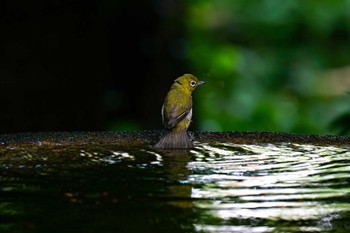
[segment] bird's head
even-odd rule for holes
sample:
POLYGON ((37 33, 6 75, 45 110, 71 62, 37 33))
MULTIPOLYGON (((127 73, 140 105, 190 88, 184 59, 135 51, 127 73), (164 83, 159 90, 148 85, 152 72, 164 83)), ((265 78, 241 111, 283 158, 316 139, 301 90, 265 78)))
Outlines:
POLYGON ((181 85, 181 87, 185 89, 190 92, 191 92, 196 89, 197 86, 201 85, 206 83, 206 82, 198 80, 196 77, 191 74, 185 74, 180 77, 174 80, 174 84, 181 85))

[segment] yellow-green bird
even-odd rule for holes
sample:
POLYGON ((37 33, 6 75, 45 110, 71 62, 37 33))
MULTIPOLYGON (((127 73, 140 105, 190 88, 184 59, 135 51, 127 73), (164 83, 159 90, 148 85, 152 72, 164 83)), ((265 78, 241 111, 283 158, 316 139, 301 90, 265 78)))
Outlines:
POLYGON ((165 130, 159 141, 154 147, 166 149, 177 148, 191 148, 194 146, 186 130, 189 126, 191 121, 192 115, 192 93, 196 88, 198 86, 205 83, 204 81, 200 81, 194 76, 190 74, 184 74, 184 75, 174 80, 170 90, 167 95, 161 110, 163 123, 165 128, 165 130))

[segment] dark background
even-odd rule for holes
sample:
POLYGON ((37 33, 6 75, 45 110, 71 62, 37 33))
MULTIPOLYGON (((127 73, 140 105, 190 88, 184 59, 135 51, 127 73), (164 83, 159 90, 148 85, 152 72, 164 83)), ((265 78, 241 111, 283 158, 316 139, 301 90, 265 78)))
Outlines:
POLYGON ((164 0, 160 1, 64 0, 7 0, 0 3, 0 133, 51 131, 78 131, 162 129, 160 111, 164 98, 173 80, 184 73, 191 73, 208 83, 194 92, 194 115, 190 130, 202 130, 225 131, 231 130, 274 131, 323 134, 350 134, 350 97, 348 93, 350 85, 350 0, 340 1, 299 0, 225 1, 196 0, 190 1, 164 0))
POLYGON ((16 0, 14 1, 2 1, 0 8, 0 54, 0 97, 1 101, 0 128, 1 133, 37 131, 105 130, 114 129, 161 128, 160 110, 164 96, 174 78, 186 71, 185 64, 177 59, 171 47, 175 39, 183 35, 181 20, 177 20, 182 12, 180 1, 107 1, 81 0, 59 1, 36 1, 16 0))

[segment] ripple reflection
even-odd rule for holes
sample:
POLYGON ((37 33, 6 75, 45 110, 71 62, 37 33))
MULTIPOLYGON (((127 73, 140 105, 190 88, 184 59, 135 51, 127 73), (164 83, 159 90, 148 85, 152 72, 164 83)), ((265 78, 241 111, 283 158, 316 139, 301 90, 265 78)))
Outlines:
MULTIPOLYGON (((219 145, 201 144, 192 151, 193 160, 187 165, 191 171, 189 181, 193 184, 192 196, 195 200, 195 206, 206 211, 213 217, 226 221, 234 219, 255 219, 296 221, 301 220, 317 220, 327 216, 336 216, 336 214, 350 209, 348 198, 350 191, 349 185, 350 175, 350 153, 348 148, 293 144, 277 144, 240 145, 226 143, 219 145)), ((256 228, 257 232, 269 232, 272 228, 256 228)), ((203 229, 205 224, 197 227, 203 229)), ((209 231, 214 226, 208 226, 209 231)))

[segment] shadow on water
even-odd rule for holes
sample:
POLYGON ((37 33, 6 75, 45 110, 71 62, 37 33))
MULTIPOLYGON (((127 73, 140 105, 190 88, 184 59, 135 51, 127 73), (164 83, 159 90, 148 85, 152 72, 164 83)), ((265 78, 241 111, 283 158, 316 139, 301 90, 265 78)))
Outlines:
POLYGON ((1 171, 0 208, 0 232, 301 232, 348 232, 350 225, 348 221, 350 214, 350 155, 349 148, 345 146, 319 146, 287 143, 265 144, 201 143, 192 150, 178 150, 160 151, 148 146, 140 146, 126 147, 108 144, 96 144, 60 146, 56 145, 17 147, 8 146, 0 148, 1 171))

